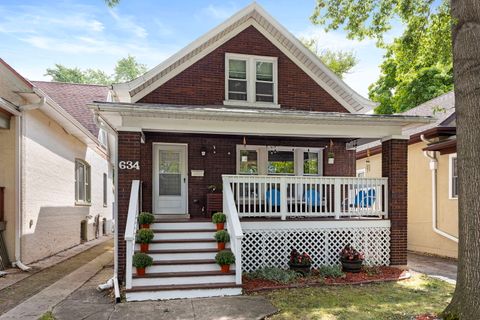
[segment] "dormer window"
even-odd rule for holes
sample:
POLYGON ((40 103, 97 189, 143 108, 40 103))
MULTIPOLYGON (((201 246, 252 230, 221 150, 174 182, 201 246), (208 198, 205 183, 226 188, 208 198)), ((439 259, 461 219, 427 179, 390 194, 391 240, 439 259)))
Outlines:
POLYGON ((241 106, 278 107, 277 103, 277 57, 267 57, 226 53, 226 74, 225 76, 226 98, 223 104, 241 106))

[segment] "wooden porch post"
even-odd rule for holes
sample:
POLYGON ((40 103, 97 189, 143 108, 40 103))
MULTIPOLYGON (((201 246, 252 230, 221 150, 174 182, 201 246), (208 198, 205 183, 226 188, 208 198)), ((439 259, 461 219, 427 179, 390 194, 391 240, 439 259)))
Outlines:
POLYGON ((382 139, 382 176, 388 178, 388 201, 387 205, 388 211, 388 216, 391 222, 390 259, 390 265, 407 266, 407 199, 408 189, 407 191, 408 156, 407 152, 408 146, 408 140, 401 137, 390 137, 382 139))

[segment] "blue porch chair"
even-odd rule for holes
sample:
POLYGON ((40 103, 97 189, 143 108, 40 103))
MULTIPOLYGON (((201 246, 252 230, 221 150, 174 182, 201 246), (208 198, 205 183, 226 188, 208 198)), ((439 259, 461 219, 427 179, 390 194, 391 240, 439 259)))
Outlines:
POLYGON ((354 204, 352 205, 356 208, 367 208, 372 207, 376 199, 376 194, 375 189, 369 189, 367 190, 360 190, 355 197, 354 204))
POLYGON ((320 194, 317 190, 311 189, 309 190, 305 190, 304 196, 305 202, 307 206, 312 206, 317 207, 321 206, 321 199, 320 194))
POLYGON ((267 205, 275 207, 280 206, 281 202, 281 196, 280 191, 274 188, 273 188, 266 191, 265 200, 266 198, 267 205))

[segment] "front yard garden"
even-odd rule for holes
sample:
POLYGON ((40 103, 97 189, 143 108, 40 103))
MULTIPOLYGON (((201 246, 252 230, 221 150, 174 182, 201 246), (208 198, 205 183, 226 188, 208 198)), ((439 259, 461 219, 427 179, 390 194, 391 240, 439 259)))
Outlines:
POLYGON ((286 319, 359 320, 369 320, 373 319, 392 320, 414 319, 417 315, 441 312, 447 305, 450 300, 455 287, 443 281, 421 275, 414 275, 411 279, 394 282, 389 282, 358 285, 322 286, 291 289, 284 289, 266 292, 253 293, 266 296, 280 312, 267 319, 275 320, 286 319))

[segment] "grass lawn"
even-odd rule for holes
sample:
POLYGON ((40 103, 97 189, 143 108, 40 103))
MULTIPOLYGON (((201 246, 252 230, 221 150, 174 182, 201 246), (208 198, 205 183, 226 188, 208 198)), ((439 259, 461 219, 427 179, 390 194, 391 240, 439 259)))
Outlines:
POLYGON ((327 286, 297 289, 280 290, 267 293, 262 293, 281 311, 267 319, 310 319, 341 320, 369 320, 373 319, 386 320, 412 319, 413 316, 420 314, 441 312, 450 300, 454 290, 454 286, 443 281, 420 275, 416 275, 410 279, 402 281, 356 286, 327 286))

